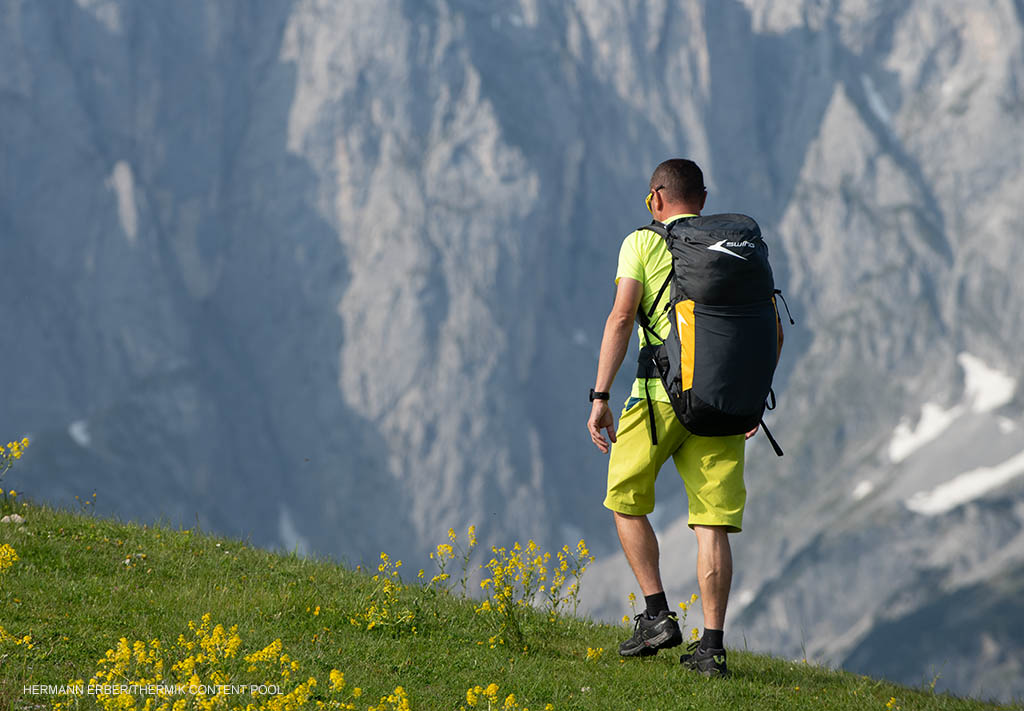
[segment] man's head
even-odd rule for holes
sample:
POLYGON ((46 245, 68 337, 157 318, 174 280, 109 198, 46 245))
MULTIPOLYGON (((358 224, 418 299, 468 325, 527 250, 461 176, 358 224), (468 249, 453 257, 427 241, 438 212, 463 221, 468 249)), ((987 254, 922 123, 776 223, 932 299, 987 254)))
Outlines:
POLYGON ((651 178, 650 187, 651 197, 649 206, 654 217, 660 221, 673 215, 683 213, 701 214, 707 195, 701 170, 693 160, 674 158, 665 161, 658 165, 651 178))

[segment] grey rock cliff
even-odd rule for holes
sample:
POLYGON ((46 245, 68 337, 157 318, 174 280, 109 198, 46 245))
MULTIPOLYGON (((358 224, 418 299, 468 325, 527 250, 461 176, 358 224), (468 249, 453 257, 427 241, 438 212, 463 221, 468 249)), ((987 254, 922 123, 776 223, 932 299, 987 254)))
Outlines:
MULTIPOLYGON (((605 463, 582 429, 620 240, 648 217, 641 204, 651 169, 666 156, 693 156, 709 179, 709 212, 743 211, 759 219, 794 316, 777 380, 781 408, 769 420, 788 454, 777 462, 759 437, 748 448, 746 531, 739 536, 729 639, 791 657, 801 654, 916 684, 947 658, 939 689, 1020 697, 1024 499, 1021 398, 1024 304, 1021 196, 1024 192, 1024 7, 1010 0, 977 3, 730 0, 719 2, 352 2, 7 2, 0 4, 0 214, 5 391, 0 430, 35 441, 12 486, 56 502, 96 494, 100 513, 208 527, 262 544, 368 562, 381 551, 420 561, 449 528, 476 523, 483 543, 539 540, 552 547, 584 536, 600 559, 582 588, 589 613, 617 620, 633 587, 602 503, 605 463), (893 628, 908 647, 894 648, 884 631, 893 628)), ((681 485, 665 470, 656 513, 671 596, 696 591, 681 485)), ((613 404, 626 399, 634 345, 613 391, 613 404)))

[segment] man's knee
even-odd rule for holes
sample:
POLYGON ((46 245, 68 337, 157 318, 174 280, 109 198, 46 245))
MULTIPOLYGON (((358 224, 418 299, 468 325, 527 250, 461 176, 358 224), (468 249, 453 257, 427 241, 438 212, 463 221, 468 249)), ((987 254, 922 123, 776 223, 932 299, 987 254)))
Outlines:
POLYGON ((706 532, 715 535, 726 535, 731 531, 731 527, 727 525, 717 525, 697 524, 693 524, 692 528, 696 533, 701 532, 706 532))
POLYGON ((726 525, 708 525, 694 524, 692 528, 698 540, 698 542, 702 540, 712 540, 718 542, 723 541, 728 543, 728 535, 735 529, 726 525))
POLYGON ((698 553, 706 549, 707 552, 714 554, 713 551, 719 551, 728 556, 731 548, 729 539, 730 527, 722 525, 694 525, 693 529, 697 539, 698 553))
POLYGON ((617 511, 612 510, 613 517, 618 520, 624 520, 628 521, 646 519, 648 515, 644 514, 639 514, 637 515, 624 513, 617 511))

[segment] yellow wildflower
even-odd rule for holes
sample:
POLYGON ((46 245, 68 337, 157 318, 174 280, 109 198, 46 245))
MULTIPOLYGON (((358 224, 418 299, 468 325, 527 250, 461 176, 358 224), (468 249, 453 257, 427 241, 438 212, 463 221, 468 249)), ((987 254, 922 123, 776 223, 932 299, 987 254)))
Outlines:
POLYGON ((19 559, 14 548, 8 544, 5 543, 0 546, 0 572, 4 571, 15 563, 19 559))
MULTIPOLYGON (((282 648, 282 643, 280 637, 261 650, 253 653, 244 657, 244 660, 251 663, 260 662, 268 662, 277 659, 282 648)), ((249 670, 254 671, 255 667, 249 670)))

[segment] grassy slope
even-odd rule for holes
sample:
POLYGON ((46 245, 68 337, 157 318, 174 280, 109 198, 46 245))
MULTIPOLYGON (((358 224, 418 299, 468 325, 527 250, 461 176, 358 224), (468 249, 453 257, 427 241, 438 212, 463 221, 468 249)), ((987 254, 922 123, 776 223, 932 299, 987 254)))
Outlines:
MULTIPOLYGON (((555 709, 887 709, 967 709, 1012 708, 932 693, 785 660, 730 650, 731 680, 708 680, 680 669, 677 649, 652 658, 621 661, 614 652, 625 628, 564 619, 552 626, 541 614, 530 621, 529 654, 484 644, 491 631, 485 616, 474 614, 472 603, 412 585, 401 593, 403 601, 417 608, 416 633, 394 637, 378 629, 366 631, 348 623, 372 585, 370 577, 332 562, 273 554, 236 540, 162 526, 142 526, 33 504, 22 508, 20 496, 17 507, 27 519, 24 529, 0 523, 0 543, 12 544, 20 558, 0 579, 0 624, 14 635, 32 634, 33 648, 0 643, 0 708, 36 708, 49 701, 46 696, 22 694, 24 684, 60 684, 76 678, 90 679, 99 659, 123 636, 130 640, 161 639, 167 646, 189 631, 188 622, 210 611, 213 624, 237 625, 244 655, 281 638, 285 651, 302 664, 295 678, 316 677, 322 690, 332 667, 344 672, 349 685, 366 690, 355 706, 365 710, 400 684, 408 692, 412 709, 456 709, 465 705, 467 688, 497 682, 501 699, 514 692, 519 704, 537 710, 552 702, 555 709), (599 659, 587 660, 588 647, 607 650, 599 659), (137 552, 146 555, 125 566, 125 558, 137 552)), ((95 699, 85 696, 81 708, 91 707, 95 699)))

